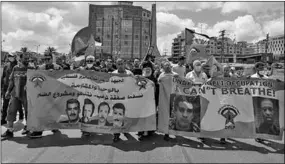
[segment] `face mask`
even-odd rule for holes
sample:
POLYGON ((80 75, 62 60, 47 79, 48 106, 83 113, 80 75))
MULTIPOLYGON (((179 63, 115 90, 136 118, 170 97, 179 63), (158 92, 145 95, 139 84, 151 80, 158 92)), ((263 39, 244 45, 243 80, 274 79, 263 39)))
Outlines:
POLYGON ((94 65, 92 64, 87 64, 87 67, 90 68, 94 65))
POLYGON ((151 76, 152 72, 152 70, 148 68, 144 68, 146 69, 143 69, 143 75, 144 77, 148 77, 151 76))
POLYGON ((33 62, 29 62, 29 66, 34 67, 35 66, 33 62))
POLYGON ((261 75, 265 75, 266 73, 266 71, 259 71, 260 76, 261 75))

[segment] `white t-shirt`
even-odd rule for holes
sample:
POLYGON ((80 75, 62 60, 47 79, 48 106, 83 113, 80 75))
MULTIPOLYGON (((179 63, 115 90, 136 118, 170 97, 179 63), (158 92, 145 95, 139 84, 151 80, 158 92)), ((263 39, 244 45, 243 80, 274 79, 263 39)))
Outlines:
POLYGON ((200 73, 199 76, 196 74, 194 70, 192 71, 188 73, 187 72, 186 79, 190 79, 192 81, 196 84, 204 84, 207 80, 208 79, 206 74, 203 72, 200 73))
POLYGON ((186 69, 186 67, 184 66, 180 66, 177 64, 175 65, 173 65, 173 72, 175 72, 181 77, 185 77, 186 69))
POLYGON ((158 80, 159 82, 160 80, 160 79, 166 76, 175 75, 176 75, 178 74, 174 72, 170 73, 167 73, 163 72, 159 75, 158 80))

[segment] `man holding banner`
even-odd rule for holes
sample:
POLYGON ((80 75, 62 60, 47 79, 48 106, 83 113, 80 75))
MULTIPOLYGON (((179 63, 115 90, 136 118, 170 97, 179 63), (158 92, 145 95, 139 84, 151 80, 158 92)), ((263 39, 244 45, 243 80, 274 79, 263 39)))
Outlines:
MULTIPOLYGON (((117 70, 116 70, 111 73, 118 74, 125 74, 129 75, 134 76, 133 73, 125 68, 125 63, 120 57, 116 62, 117 70)), ((114 137, 113 140, 114 142, 118 142, 120 138, 120 133, 114 133, 114 137)))

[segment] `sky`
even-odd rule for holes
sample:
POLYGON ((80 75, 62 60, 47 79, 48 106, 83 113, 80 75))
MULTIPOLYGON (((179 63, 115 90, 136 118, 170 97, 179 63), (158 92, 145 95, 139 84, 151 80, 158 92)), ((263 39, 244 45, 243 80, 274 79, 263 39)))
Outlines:
MULTIPOLYGON (((266 34, 273 36, 284 34, 284 2, 156 2, 157 8, 157 43, 160 53, 168 52, 167 55, 171 55, 171 45, 174 39, 183 29, 187 28, 194 29, 198 32, 204 33, 210 36, 218 36, 220 30, 226 29, 226 36, 232 38, 236 38, 236 41, 241 41, 256 42, 265 38, 266 34)), ((32 51, 36 52, 38 46, 38 52, 41 53, 49 46, 55 47, 58 52, 67 53, 70 51, 70 44, 75 34, 81 29, 88 25, 89 8, 89 4, 107 5, 113 2, 2 2, 1 6, 2 26, 2 49, 11 52, 18 51, 22 47, 27 47, 32 51)), ((134 6, 141 6, 146 9, 151 10, 151 5, 155 2, 138 2, 134 1, 134 6)))

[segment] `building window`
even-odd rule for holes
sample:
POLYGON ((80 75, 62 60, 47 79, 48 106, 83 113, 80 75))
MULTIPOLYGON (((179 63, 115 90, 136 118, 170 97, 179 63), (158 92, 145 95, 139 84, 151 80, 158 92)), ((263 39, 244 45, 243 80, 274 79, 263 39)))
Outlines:
POLYGON ((98 28, 97 31, 100 32, 100 28, 98 28))
POLYGON ((139 35, 135 35, 135 39, 139 39, 139 35))
POLYGON ((143 14, 144 18, 146 15, 144 12, 143 14))
POLYGON ((145 36, 146 41, 148 38, 148 36, 145 36))
POLYGON ((128 39, 128 35, 125 35, 125 39, 128 39))
POLYGON ((110 35, 108 33, 107 36, 108 40, 110 37, 110 35))
POLYGON ((124 41, 124 44, 127 45, 128 45, 128 41, 124 41))

